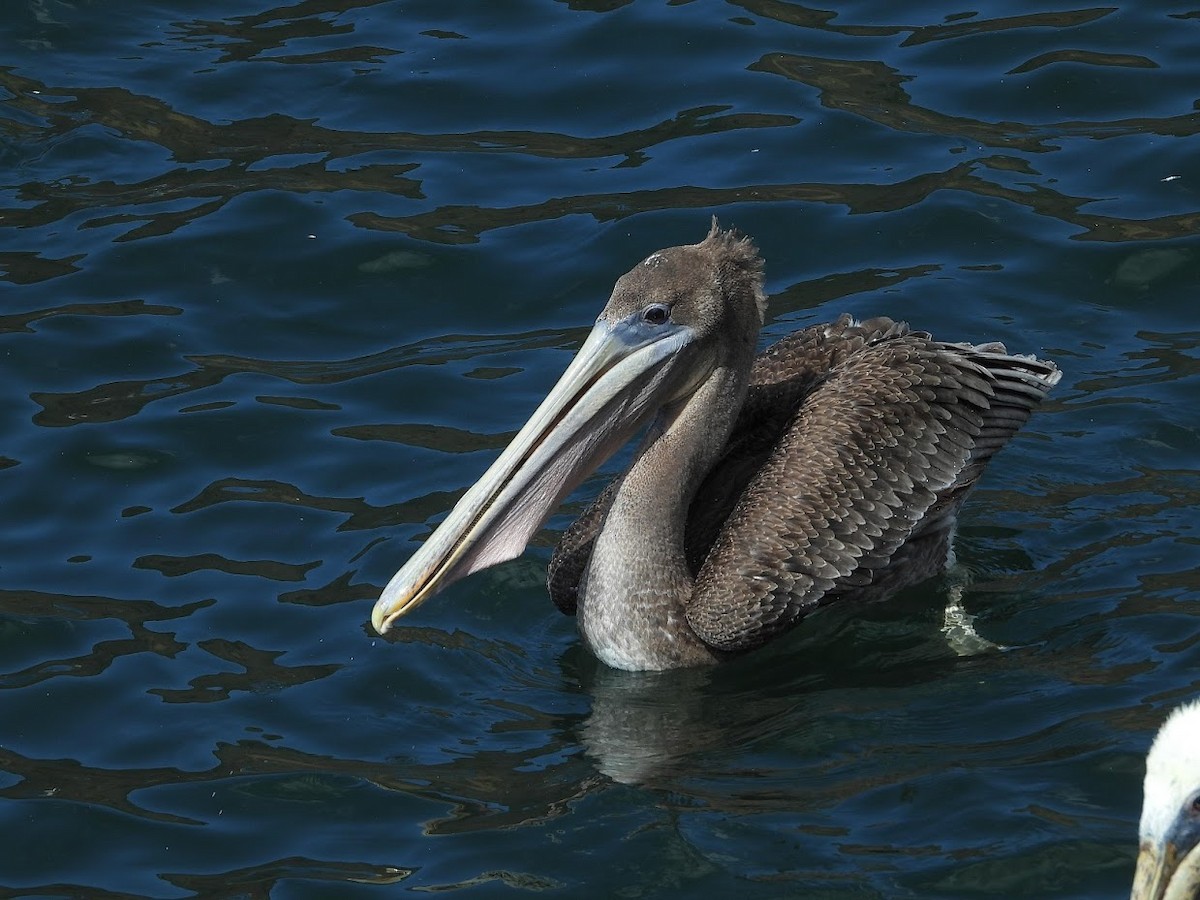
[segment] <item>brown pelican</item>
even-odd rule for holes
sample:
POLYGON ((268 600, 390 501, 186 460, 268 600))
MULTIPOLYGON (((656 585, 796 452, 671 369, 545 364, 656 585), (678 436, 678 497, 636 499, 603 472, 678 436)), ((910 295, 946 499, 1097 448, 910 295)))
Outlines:
POLYGON ((1131 900, 1197 900, 1200 896, 1200 702, 1193 701, 1178 708, 1168 717, 1158 733, 1147 756, 1143 806, 1139 831, 1140 849, 1131 900))
POLYGON ((549 568, 549 591, 558 608, 577 615, 584 641, 603 662, 618 669, 655 670, 710 664, 763 644, 834 598, 882 594, 929 576, 945 565, 955 511, 993 454, 1012 436, 1061 376, 1054 364, 1007 352, 1001 344, 949 344, 884 317, 857 322, 848 317, 796 332, 754 357, 766 305, 760 256, 750 240, 714 223, 703 242, 654 252, 621 278, 574 361, 514 440, 385 588, 371 618, 379 633, 432 594, 459 578, 517 556, 566 495, 645 425, 650 426, 632 463, 563 536, 549 568))

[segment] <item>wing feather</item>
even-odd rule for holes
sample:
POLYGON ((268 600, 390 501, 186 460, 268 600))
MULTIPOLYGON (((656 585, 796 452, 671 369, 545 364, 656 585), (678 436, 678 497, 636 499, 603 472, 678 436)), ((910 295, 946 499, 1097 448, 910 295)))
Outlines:
MULTIPOLYGON (((695 591, 686 611, 689 624, 706 643, 724 651, 742 651, 761 645, 843 591, 870 583, 915 533, 941 526, 980 474, 988 459, 1023 423, 1060 375, 1051 363, 1007 354, 1002 345, 948 344, 884 319, 858 323, 844 318, 826 328, 824 353, 831 369, 804 398, 760 470, 749 480, 698 572, 695 591)), ((803 347, 803 339, 765 354, 777 369, 786 367, 788 351, 803 347)))
POLYGON ((578 591, 589 562, 595 541, 603 526, 604 519, 612 503, 622 478, 618 477, 613 479, 587 508, 568 528, 559 540, 547 569, 547 587, 552 600, 560 611, 568 615, 575 615, 578 607, 578 591))

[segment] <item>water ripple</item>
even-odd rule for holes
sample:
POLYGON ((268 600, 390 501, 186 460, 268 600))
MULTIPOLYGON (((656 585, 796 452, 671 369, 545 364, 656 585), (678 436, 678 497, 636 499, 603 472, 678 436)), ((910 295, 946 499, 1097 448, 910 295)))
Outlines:
POLYGON ((1148 5, 956 9, 857 2, 826 11, 783 0, 672 3, 584 0, 493 5, 437 1, 309 0, 277 6, 206 0, 183 13, 137 2, 123 13, 77 0, 15 0, 0 11, 9 51, 0 70, 0 356, 5 365, 0 466, 0 816, 8 845, 0 870, 2 896, 350 896, 394 883, 409 891, 570 891, 612 896, 1125 897, 1132 872, 1143 754, 1165 708, 1199 693, 1200 432, 1194 420, 1200 358, 1193 288, 1200 273, 1194 13, 1148 5), (839 313, 896 315, 951 339, 993 339, 1058 360, 1065 378, 963 510, 955 571, 875 608, 830 610, 779 644, 718 671, 626 678, 596 667, 542 586, 550 544, 620 463, 585 484, 521 559, 458 583, 383 640, 369 630, 370 600, 515 431, 578 346, 616 276, 657 247, 699 239, 713 214, 755 236, 766 258, 771 306, 764 341, 839 313), (942 638, 950 598, 996 649, 962 658, 942 638))

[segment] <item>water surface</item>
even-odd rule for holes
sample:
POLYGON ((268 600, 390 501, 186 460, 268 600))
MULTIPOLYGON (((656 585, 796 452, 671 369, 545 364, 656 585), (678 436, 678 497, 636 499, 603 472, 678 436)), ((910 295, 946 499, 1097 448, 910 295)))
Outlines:
POLYGON ((0 73, 0 434, 0 896, 342 897, 441 891, 490 898, 530 891, 627 897, 1126 897, 1132 873, 1144 751, 1166 708, 1197 693, 1200 580, 1200 429, 1198 12, 1163 2, 1114 7, 847 3, 827 11, 778 0, 494 3, 312 0, 257 11, 246 4, 13 0, 0 11, 6 54, 0 73), (766 650, 713 672, 637 676, 599 670, 544 594, 543 571, 556 535, 604 482, 591 479, 521 559, 460 582, 381 641, 366 623, 379 588, 487 464, 562 371, 619 274, 656 248, 701 239, 712 215, 753 235, 765 255, 772 304, 763 342, 840 313, 893 315, 950 339, 993 339, 1058 360, 1065 376, 1050 401, 995 463, 961 518, 957 571, 869 610, 830 611, 766 650), (956 591, 981 636, 1003 649, 959 658, 941 635, 943 608, 956 591))

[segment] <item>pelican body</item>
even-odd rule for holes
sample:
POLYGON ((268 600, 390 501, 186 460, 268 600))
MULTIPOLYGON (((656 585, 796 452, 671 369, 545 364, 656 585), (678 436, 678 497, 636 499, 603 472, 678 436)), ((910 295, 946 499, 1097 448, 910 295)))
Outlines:
POLYGON ((712 664, 762 645, 837 597, 883 595, 938 572, 946 563, 955 512, 993 454, 1017 431, 1061 375, 1052 363, 1008 353, 1001 344, 948 344, 886 317, 857 322, 848 317, 800 330, 755 356, 766 307, 762 260, 751 241, 714 223, 702 243, 656 251, 618 280, 610 299, 568 370, 503 453, 385 588, 371 619, 379 633, 439 589, 473 572, 517 556, 569 492, 640 431, 646 431, 633 461, 565 533, 549 566, 550 596, 562 611, 576 614, 583 640, 602 662, 624 670, 659 670, 712 664))
POLYGON ((1139 830, 1140 846, 1131 900, 1200 900, 1200 702, 1193 701, 1174 710, 1161 727, 1147 756, 1143 806, 1139 830))

